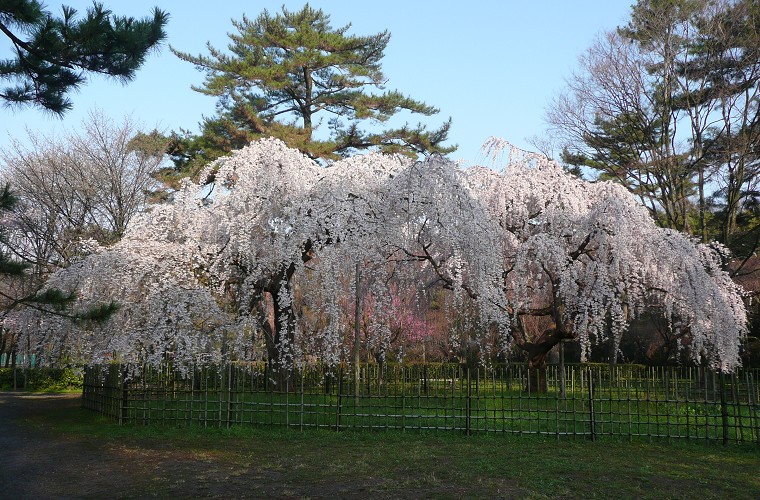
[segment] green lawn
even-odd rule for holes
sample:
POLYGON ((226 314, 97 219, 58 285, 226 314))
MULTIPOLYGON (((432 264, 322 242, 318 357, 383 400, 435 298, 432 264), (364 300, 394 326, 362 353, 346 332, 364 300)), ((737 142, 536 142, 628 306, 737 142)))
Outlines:
POLYGON ((374 432, 311 430, 303 432, 294 429, 235 427, 228 429, 133 425, 119 426, 87 410, 72 408, 41 413, 27 422, 55 438, 83 440, 131 457, 141 457, 146 472, 131 481, 120 477, 122 496, 223 495, 230 490, 247 496, 308 497, 494 498, 499 497, 555 498, 559 496, 615 498, 760 498, 760 449, 756 445, 708 446, 703 443, 628 441, 606 437, 593 442, 582 439, 557 439, 547 437, 485 434, 467 437, 459 433, 438 434, 394 431, 374 432))

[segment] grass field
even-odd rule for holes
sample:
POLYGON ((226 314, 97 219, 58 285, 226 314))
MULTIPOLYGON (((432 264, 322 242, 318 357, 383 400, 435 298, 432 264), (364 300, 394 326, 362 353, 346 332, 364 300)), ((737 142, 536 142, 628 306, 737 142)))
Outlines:
POLYGON ((708 446, 702 443, 653 443, 602 437, 595 442, 582 439, 555 439, 537 436, 437 434, 426 433, 336 431, 238 427, 227 429, 161 426, 118 425, 90 411, 70 408, 37 413, 24 424, 55 439, 79 440, 130 458, 142 469, 134 478, 117 478, 120 496, 223 496, 314 497, 477 498, 513 497, 546 498, 558 497, 715 498, 760 498, 760 450, 756 445, 708 446))

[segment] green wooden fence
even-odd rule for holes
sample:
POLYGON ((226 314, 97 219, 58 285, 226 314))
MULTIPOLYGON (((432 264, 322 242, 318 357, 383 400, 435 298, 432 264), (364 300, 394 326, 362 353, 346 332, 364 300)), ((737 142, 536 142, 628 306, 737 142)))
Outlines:
POLYGON ((595 439, 601 436, 660 439, 684 439, 723 443, 760 443, 760 413, 757 370, 746 370, 727 375, 700 368, 589 365, 549 366, 543 374, 519 364, 470 369, 456 364, 362 366, 357 388, 352 367, 313 366, 287 373, 272 373, 263 365, 230 364, 225 366, 200 368, 182 373, 168 365, 161 368, 110 366, 88 367, 84 380, 83 405, 116 419, 119 423, 220 426, 244 425, 307 428, 380 430, 389 429, 424 432, 505 433, 571 436, 595 439))

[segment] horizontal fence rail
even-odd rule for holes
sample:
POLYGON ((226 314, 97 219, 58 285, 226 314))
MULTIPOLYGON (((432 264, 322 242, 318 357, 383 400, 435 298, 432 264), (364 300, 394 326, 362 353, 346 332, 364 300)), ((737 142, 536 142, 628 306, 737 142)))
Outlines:
POLYGON ((307 367, 301 370, 273 372, 263 365, 230 364, 181 372, 167 365, 159 369, 146 366, 139 369, 117 365, 88 367, 84 377, 83 406, 107 415, 121 423, 187 425, 226 427, 236 425, 365 430, 396 429, 407 431, 533 434, 582 437, 619 436, 632 438, 701 440, 710 443, 760 443, 760 407, 758 403, 758 370, 746 370, 733 374, 719 374, 702 368, 587 365, 551 366, 541 371, 517 364, 471 369, 456 364, 361 366, 358 387, 352 367, 307 367))

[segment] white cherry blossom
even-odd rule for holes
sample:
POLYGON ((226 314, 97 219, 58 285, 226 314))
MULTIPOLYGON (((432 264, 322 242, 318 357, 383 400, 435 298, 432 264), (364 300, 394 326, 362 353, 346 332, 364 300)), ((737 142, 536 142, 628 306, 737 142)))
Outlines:
POLYGON ((367 345, 382 356, 393 329, 394 296, 410 297, 434 286, 450 290, 449 313, 467 320, 467 327, 454 332, 453 346, 477 345, 483 359, 516 343, 535 365, 544 363, 547 351, 563 338, 579 339, 585 356, 594 344, 625 335, 628 322, 646 309, 659 311, 675 328, 688 329, 685 343, 694 360, 728 372, 737 366, 739 344, 747 329, 741 291, 721 268, 717 251, 670 230, 660 230, 626 190, 612 183, 589 183, 565 173, 559 166, 537 155, 511 154, 504 169, 462 168, 438 155, 420 162, 376 154, 348 158, 325 168, 273 138, 256 142, 206 167, 199 183, 186 181, 171 203, 154 206, 137 218, 122 240, 55 274, 48 285, 79 293, 78 307, 114 300, 122 306, 105 324, 84 324, 26 309, 9 316, 6 323, 23 331, 48 359, 68 355, 91 363, 113 359, 159 363, 168 358, 181 365, 243 359, 266 359, 276 366, 289 367, 315 358, 332 364, 347 359, 353 316, 348 312, 357 293, 373 310, 364 325, 367 345), (546 316, 552 326, 537 338, 528 336, 523 324, 528 316, 546 316), (357 268, 361 274, 360 290, 355 290, 357 268))

